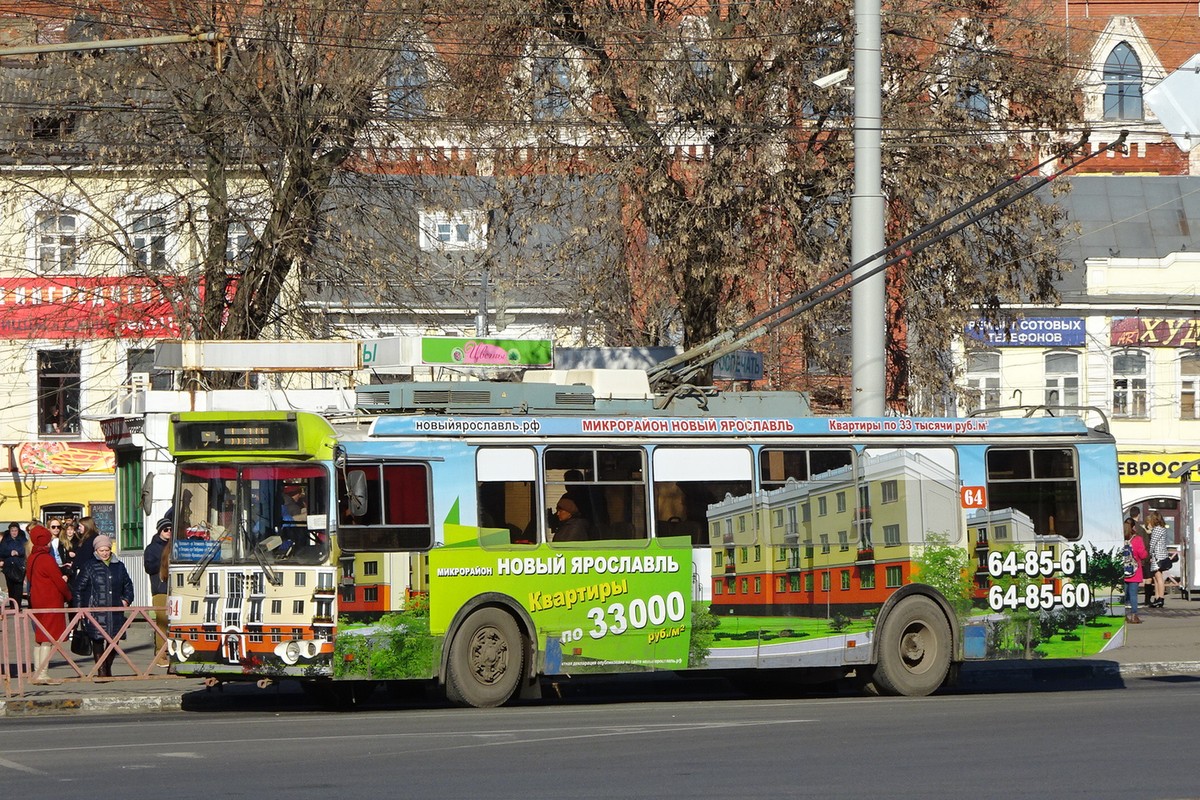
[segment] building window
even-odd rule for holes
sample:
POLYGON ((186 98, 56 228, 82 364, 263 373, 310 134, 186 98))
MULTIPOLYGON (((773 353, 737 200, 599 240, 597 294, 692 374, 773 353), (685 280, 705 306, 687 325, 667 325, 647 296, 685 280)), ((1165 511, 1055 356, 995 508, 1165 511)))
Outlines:
POLYGON ((77 268, 78 254, 77 222, 76 215, 59 211, 38 212, 36 219, 37 241, 37 257, 39 269, 42 274, 65 273, 75 272, 77 268))
POLYGON ((300 615, 304 614, 305 600, 293 600, 293 614, 300 615))
POLYGON ((1045 380, 1045 406, 1079 406, 1079 386, 1078 355, 1071 353, 1052 353, 1046 355, 1044 360, 1045 380))
POLYGON ((244 222, 231 220, 228 224, 226 235, 226 251, 225 256, 227 264, 231 267, 248 265, 250 260, 255 239, 254 235, 249 225, 244 222))
POLYGON ((872 566, 859 567, 860 589, 875 589, 875 568, 872 566))
POLYGON ((893 503, 898 501, 898 480, 886 480, 881 483, 881 503, 893 503))
POLYGON ((126 382, 132 389, 147 388, 158 390, 171 390, 172 386, 172 374, 171 370, 155 369, 154 364, 154 350, 150 348, 130 348, 126 354, 128 371, 126 382))
POLYGON ((364 561, 363 566, 363 576, 377 576, 379 573, 379 562, 375 560, 364 561))
POLYGON ((885 568, 885 584, 886 588, 896 588, 902 585, 902 568, 899 566, 889 566, 885 568))
POLYGON ((276 616, 282 614, 282 600, 276 599, 271 601, 271 615, 276 616))
POLYGON ((1000 407, 1000 353, 986 351, 973 351, 968 353, 966 383, 968 391, 968 405, 973 409, 991 409, 1000 407))
POLYGON ((846 498, 846 494, 843 490, 836 493, 836 511, 843 514, 847 509, 846 498))
POLYGON ((849 550, 849 544, 848 531, 839 531, 837 535, 839 546, 839 550, 844 552, 849 550))
POLYGON ((1180 419, 1200 419, 1200 410, 1197 406, 1198 387, 1200 387, 1200 355, 1191 354, 1183 356, 1180 360, 1180 419))
POLYGON ((809 572, 804 574, 804 591, 809 592, 813 592, 813 573, 809 572))
POLYGON ((161 210, 140 209, 133 212, 130 224, 130 236, 134 267, 147 271, 162 272, 167 267, 167 230, 166 217, 161 210))
POLYGON ((716 551, 714 554, 714 566, 719 568, 723 566, 723 553, 720 551, 716 551))
POLYGON ((441 211, 423 210, 419 214, 420 244, 422 249, 428 251, 454 251, 481 250, 486 247, 487 226, 485 213, 477 210, 441 211))
POLYGON ((532 109, 533 119, 540 121, 552 121, 564 119, 571 107, 571 74, 568 60, 562 55, 547 53, 534 57, 531 67, 532 109))
POLYGON ((818 516, 826 516, 828 512, 827 509, 827 498, 823 496, 818 498, 818 516))
POLYGON ((884 547, 900 546, 900 526, 897 524, 883 525, 884 541, 884 547))
POLYGON ((720 579, 714 582, 714 594, 719 595, 723 594, 723 583, 720 579))
POLYGON ((757 576, 754 579, 754 594, 761 594, 761 577, 757 576))
POLYGON ((413 119, 424 114, 427 109, 425 94, 428 83, 428 75, 422 54, 415 50, 398 50, 387 79, 387 105, 389 114, 394 118, 413 119))
POLYGON ((755 545, 754 550, 754 562, 759 564, 762 560, 761 553, 761 545, 755 545))
POLYGON ((848 591, 851 587, 851 574, 850 570, 840 570, 840 582, 841 590, 848 591))
POLYGON ((1112 412, 1114 417, 1147 418, 1148 360, 1146 354, 1139 351, 1126 351, 1113 354, 1113 373, 1112 412))
POLYGON ((742 577, 740 583, 740 593, 744 595, 744 594, 748 594, 748 578, 742 577))
POLYGON ((830 571, 824 571, 821 575, 821 590, 825 592, 830 591, 831 585, 830 571))
POLYGON ((788 591, 792 592, 796 592, 800 591, 800 579, 799 575, 793 574, 788 576, 788 591))
POLYGON ((787 581, 786 576, 781 575, 777 577, 777 586, 776 591, 779 593, 785 593, 787 590, 787 581))
POLYGON ((37 400, 39 432, 49 435, 78 435, 80 431, 81 375, 79 350, 38 351, 37 400))
POLYGON ((1103 104, 1103 117, 1107 120, 1143 120, 1142 81, 1142 67, 1139 59, 1127 42, 1121 42, 1111 52, 1105 62, 1103 72, 1104 93, 1103 104))
POLYGON ((373 603, 378 602, 379 597, 378 592, 379 592, 378 587, 373 586, 369 586, 363 588, 363 603, 373 603))
POLYGON ((740 547, 740 553, 741 563, 746 564, 748 561, 748 547, 740 547))
POLYGON ((821 549, 822 554, 828 554, 830 551, 830 543, 828 534, 821 534, 819 538, 820 539, 821 549))

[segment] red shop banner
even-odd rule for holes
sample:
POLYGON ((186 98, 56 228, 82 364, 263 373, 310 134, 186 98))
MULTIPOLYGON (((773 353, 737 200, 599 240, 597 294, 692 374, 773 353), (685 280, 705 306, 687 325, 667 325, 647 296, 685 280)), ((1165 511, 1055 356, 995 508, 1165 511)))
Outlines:
POLYGON ((179 336, 179 328, 170 303, 163 295, 160 286, 145 278, 124 277, 0 278, 0 337, 12 339, 99 339, 120 337, 141 338, 170 338, 179 336))

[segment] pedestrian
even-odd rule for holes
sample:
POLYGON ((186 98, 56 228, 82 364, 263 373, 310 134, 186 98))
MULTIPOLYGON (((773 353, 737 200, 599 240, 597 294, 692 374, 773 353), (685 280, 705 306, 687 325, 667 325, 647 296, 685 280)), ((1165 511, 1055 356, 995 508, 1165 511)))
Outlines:
POLYGON ((28 532, 33 546, 28 561, 29 599, 30 607, 34 609, 35 673, 33 684, 56 684, 62 682, 49 679, 48 670, 54 642, 63 640, 66 630, 67 617, 64 612, 52 610, 65 608, 73 596, 65 576, 53 558, 50 547, 53 537, 51 530, 39 524, 33 524, 28 532))
POLYGON ((1152 607, 1162 608, 1165 604, 1165 573, 1172 565, 1167 548, 1168 532, 1163 515, 1156 509, 1150 511, 1146 519, 1146 524, 1149 531, 1149 560, 1153 585, 1153 596, 1148 605, 1152 607))
POLYGON ((51 543, 51 550, 62 573, 70 579, 74 571, 76 540, 78 524, 72 520, 64 521, 51 518, 48 527, 55 536, 51 543))
POLYGON ((1126 623, 1138 624, 1142 622, 1138 614, 1138 591, 1143 579, 1142 561, 1147 557, 1148 552, 1141 536, 1137 531, 1137 524, 1133 517, 1127 517, 1124 522, 1124 535, 1125 543, 1122 553, 1127 606, 1126 623))
POLYGON ((29 548, 27 537, 18 522, 11 522, 5 535, 0 540, 0 569, 3 573, 9 597, 15 600, 18 610, 22 607, 26 574, 26 560, 29 548))
POLYGON ((168 624, 166 607, 168 591, 167 571, 163 569, 168 562, 168 550, 173 530, 173 521, 169 516, 161 519, 156 525, 156 534, 145 548, 143 559, 145 572, 149 575, 156 628, 154 636, 155 648, 154 666, 163 667, 169 666, 169 662, 163 648, 165 640, 159 631, 166 632, 168 624))
POLYGON ((92 560, 95 538, 100 532, 92 516, 87 516, 78 520, 75 527, 75 557, 71 577, 73 581, 82 565, 92 560))
POLYGON ((92 644, 92 651, 97 667, 97 677, 112 678, 111 666, 115 656, 115 641, 124 624, 126 614, 118 609, 132 605, 134 597, 133 583, 124 565, 112 556, 112 539, 106 535, 100 534, 92 537, 94 556, 76 565, 78 570, 74 585, 75 602, 79 608, 104 609, 117 609, 94 611, 83 623, 92 644), (110 640, 114 642, 114 649, 104 656, 110 640))

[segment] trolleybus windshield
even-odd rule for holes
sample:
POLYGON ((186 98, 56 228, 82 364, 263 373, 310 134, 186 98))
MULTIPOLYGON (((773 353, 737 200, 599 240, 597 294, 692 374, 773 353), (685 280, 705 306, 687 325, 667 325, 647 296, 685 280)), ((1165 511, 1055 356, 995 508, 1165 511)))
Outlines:
POLYGON ((181 465, 179 472, 177 523, 171 558, 174 563, 319 564, 327 559, 330 548, 327 506, 329 479, 326 469, 321 465, 208 463, 181 465))

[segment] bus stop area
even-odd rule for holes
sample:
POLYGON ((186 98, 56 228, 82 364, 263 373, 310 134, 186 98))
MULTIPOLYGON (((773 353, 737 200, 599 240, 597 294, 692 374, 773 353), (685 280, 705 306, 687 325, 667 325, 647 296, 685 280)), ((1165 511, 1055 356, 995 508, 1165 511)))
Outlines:
MULTIPOLYGON (((110 679, 96 678, 92 657, 71 655, 69 640, 62 642, 51 658, 50 679, 62 682, 48 685, 33 684, 33 664, 17 659, 22 645, 32 636, 13 629, 24 621, 24 615, 7 614, 4 635, 4 693, 0 700, 0 716, 91 713, 106 714, 175 711, 204 706, 206 697, 224 694, 220 689, 206 687, 202 679, 172 675, 167 669, 154 666, 155 653, 151 609, 131 608, 124 638, 120 641, 110 679)), ((1114 688, 1136 679, 1200 679, 1200 601, 1185 601, 1175 597, 1163 608, 1141 609, 1142 625, 1125 627, 1123 644, 1086 659, 964 662, 954 691, 977 692, 1032 691, 1063 689, 1114 688)), ((294 681, 261 688, 252 682, 228 689, 220 704, 226 708, 244 698, 250 707, 282 691, 293 691, 294 681)))

